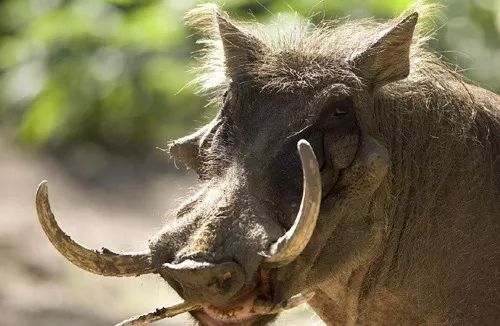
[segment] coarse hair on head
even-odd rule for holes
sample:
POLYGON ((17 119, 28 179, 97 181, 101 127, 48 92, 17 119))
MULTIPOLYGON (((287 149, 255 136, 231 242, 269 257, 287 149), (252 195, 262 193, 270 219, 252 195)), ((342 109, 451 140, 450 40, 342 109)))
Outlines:
POLYGON ((277 24, 263 25, 256 22, 239 22, 232 19, 216 5, 211 3, 200 5, 188 12, 185 17, 186 24, 196 30, 203 38, 197 42, 203 46, 198 55, 200 63, 196 71, 198 76, 193 82, 200 91, 208 95, 211 100, 217 101, 227 89, 231 79, 227 65, 237 65, 248 73, 246 82, 251 82, 264 89, 293 92, 301 89, 310 88, 329 82, 332 78, 352 88, 359 88, 363 81, 353 72, 348 59, 358 50, 364 46, 370 38, 392 26, 413 11, 419 14, 419 21, 415 31, 410 54, 411 72, 425 69, 426 64, 435 65, 439 60, 425 48, 426 41, 433 36, 428 23, 434 21, 437 5, 426 4, 422 1, 417 1, 395 19, 383 22, 372 19, 353 20, 343 19, 324 21, 318 25, 312 24, 309 20, 296 16, 294 20, 282 24, 278 17, 277 24), (228 60, 225 55, 218 22, 221 19, 236 27, 256 42, 266 47, 264 52, 253 44, 245 44, 250 49, 254 48, 256 61, 248 62, 228 60))

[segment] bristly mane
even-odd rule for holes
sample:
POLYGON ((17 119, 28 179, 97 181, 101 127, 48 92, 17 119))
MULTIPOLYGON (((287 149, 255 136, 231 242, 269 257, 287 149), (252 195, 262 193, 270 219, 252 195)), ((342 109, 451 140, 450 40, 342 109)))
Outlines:
MULTIPOLYGON (((265 56, 247 68, 252 78, 252 82, 257 82, 262 88, 270 88, 276 91, 292 91, 303 88, 313 88, 327 81, 328 77, 335 76, 336 81, 356 88, 361 82, 353 73, 346 60, 371 37, 400 19, 383 23, 369 19, 352 21, 344 20, 325 22, 316 27, 310 21, 297 19, 294 23, 288 22, 286 29, 280 24, 265 26, 255 23, 243 23, 233 21, 212 4, 203 4, 192 10, 185 17, 186 23, 197 30, 205 38, 197 42, 203 45, 200 58, 201 64, 198 71, 199 77, 193 82, 204 92, 213 98, 224 93, 230 80, 226 72, 224 56, 221 40, 215 19, 217 12, 249 34, 261 40, 268 50, 265 56)), ((429 65, 440 65, 439 60, 423 48, 432 33, 425 33, 426 28, 422 28, 423 23, 419 23, 415 36, 411 53, 411 71, 415 72, 429 65)), ((418 3, 410 8, 418 11, 422 21, 429 21, 435 6, 418 3)), ((413 73, 413 78, 419 78, 417 74, 413 73)))

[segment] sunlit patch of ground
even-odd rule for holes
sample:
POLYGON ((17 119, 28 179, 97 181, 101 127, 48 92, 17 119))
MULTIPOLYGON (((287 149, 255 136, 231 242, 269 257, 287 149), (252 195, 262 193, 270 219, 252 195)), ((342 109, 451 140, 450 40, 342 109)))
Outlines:
MULTIPOLYGON (((177 204, 176 199, 183 195, 194 180, 178 175, 153 175, 136 182, 137 176, 129 175, 118 183, 114 183, 104 188, 84 187, 63 173, 60 167, 50 159, 31 156, 0 140, 0 325, 73 326, 109 326, 129 317, 152 310, 157 307, 177 303, 179 299, 157 276, 144 276, 137 278, 106 278, 90 274, 75 267, 62 258, 45 238, 36 218, 34 206, 34 194, 36 185, 43 179, 49 180, 49 191, 53 209, 62 227, 77 240, 89 246, 99 248, 103 246, 118 250, 144 250, 148 238, 158 230, 164 221, 164 213, 177 204)), ((277 321, 277 325, 322 325, 318 318, 305 306, 286 313, 277 321)), ((186 314, 154 324, 159 325, 193 325, 192 320, 186 314)))

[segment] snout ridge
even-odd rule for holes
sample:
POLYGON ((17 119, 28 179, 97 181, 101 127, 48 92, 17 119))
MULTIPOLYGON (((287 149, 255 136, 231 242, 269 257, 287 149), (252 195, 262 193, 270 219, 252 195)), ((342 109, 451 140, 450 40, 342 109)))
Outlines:
POLYGON ((185 260, 179 263, 166 263, 162 265, 162 271, 175 280, 179 285, 181 289, 181 295, 185 300, 195 302, 211 303, 215 305, 224 305, 240 291, 243 287, 246 279, 244 269, 238 264, 234 262, 225 262, 216 264, 191 260, 185 260))

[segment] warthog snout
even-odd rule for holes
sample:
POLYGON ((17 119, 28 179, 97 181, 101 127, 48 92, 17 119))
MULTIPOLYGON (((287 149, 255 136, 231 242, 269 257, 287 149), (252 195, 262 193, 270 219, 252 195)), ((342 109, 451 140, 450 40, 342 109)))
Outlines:
POLYGON ((196 301, 218 305, 226 303, 231 298, 236 295, 245 283, 245 272, 239 264, 232 262, 227 262, 218 264, 214 264, 203 262, 198 262, 191 260, 186 260, 177 264, 165 263, 162 271, 166 276, 171 278, 177 283, 179 291, 186 300, 196 302, 196 301))

